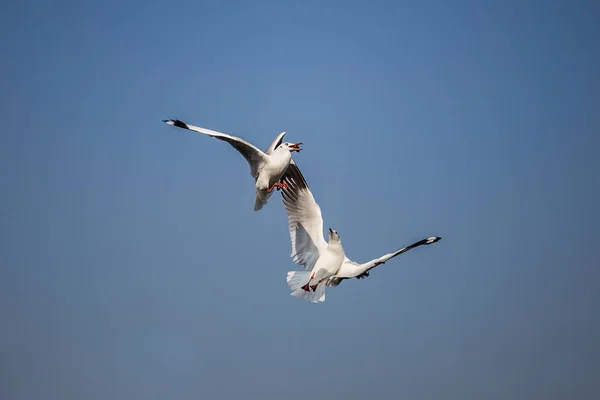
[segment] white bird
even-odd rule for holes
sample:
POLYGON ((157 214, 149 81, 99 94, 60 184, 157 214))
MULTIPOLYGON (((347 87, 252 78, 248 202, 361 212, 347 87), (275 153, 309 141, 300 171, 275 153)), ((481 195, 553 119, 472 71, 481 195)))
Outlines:
POLYGON ((291 156, 292 151, 300 152, 302 149, 298 146, 303 143, 294 143, 282 142, 286 132, 282 132, 276 137, 267 150, 263 152, 255 146, 248 142, 238 137, 188 124, 179 120, 162 120, 167 124, 201 133, 227 142, 243 155, 249 164, 251 176, 255 178, 255 185, 256 197, 254 211, 260 210, 266 203, 275 188, 280 189, 287 186, 281 181, 287 170, 289 165, 294 163, 291 156))
POLYGON ((295 164, 289 168, 284 181, 288 186, 282 193, 283 202, 287 213, 292 246, 291 256, 296 264, 304 265, 305 271, 289 271, 287 277, 287 282, 293 296, 300 297, 316 303, 325 301, 325 286, 335 287, 343 280, 355 277, 360 279, 368 276, 371 269, 409 250, 422 245, 427 245, 440 241, 440 237, 434 236, 421 240, 397 251, 362 264, 355 263, 346 257, 338 232, 329 228, 329 244, 323 238, 323 221, 321 211, 312 194, 305 180, 295 164))

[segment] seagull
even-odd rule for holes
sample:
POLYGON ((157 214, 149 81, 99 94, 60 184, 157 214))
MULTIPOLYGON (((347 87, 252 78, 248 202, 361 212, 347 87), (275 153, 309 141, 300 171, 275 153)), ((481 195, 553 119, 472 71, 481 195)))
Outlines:
POLYGON ((288 215, 289 230, 292 244, 292 251, 291 256, 296 264, 304 266, 305 271, 290 271, 287 275, 287 282, 293 296, 300 297, 315 303, 325 302, 325 286, 334 287, 343 281, 354 277, 360 279, 368 277, 370 270, 405 252, 422 245, 429 245, 438 242, 442 237, 433 236, 423 239, 396 251, 362 264, 357 263, 347 258, 338 232, 329 227, 328 242, 323 238, 323 222, 321 210, 296 164, 289 168, 284 180, 288 187, 282 191, 282 197, 285 209, 288 215))
POLYGON ((256 198, 254 207, 254 211, 261 210, 276 187, 278 191, 288 186, 282 180, 290 164, 294 164, 291 154, 293 152, 300 152, 302 143, 293 143, 283 142, 283 138, 287 132, 281 132, 273 141, 266 151, 263 152, 252 144, 238 137, 188 124, 178 119, 162 120, 167 124, 197 132, 228 142, 232 146, 246 159, 250 166, 250 175, 255 178, 255 184, 256 198))

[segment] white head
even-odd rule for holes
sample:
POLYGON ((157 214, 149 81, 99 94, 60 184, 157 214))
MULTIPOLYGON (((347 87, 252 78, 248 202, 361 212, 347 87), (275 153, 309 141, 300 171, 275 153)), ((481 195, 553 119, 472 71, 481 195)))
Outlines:
POLYGON ((292 143, 294 144, 287 142, 282 142, 278 147, 278 149, 283 149, 287 150, 291 152, 295 152, 293 151, 300 152, 302 149, 298 146, 302 144, 301 142, 297 143, 292 143))
POLYGON ((340 236, 338 232, 330 228, 329 229, 329 243, 335 242, 339 242, 341 240, 340 236))

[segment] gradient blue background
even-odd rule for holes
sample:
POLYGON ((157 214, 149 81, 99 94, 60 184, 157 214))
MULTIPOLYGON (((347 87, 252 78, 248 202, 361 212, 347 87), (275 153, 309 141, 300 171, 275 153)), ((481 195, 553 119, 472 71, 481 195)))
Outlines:
POLYGON ((591 1, 441 1, 337 2, 22 1, 6 4, 1 15, 0 270, 0 397, 7 400, 206 399, 593 399, 600 393, 599 240, 600 50, 599 7, 591 1), (327 291, 327 302, 318 306, 290 296, 284 277, 293 268, 286 218, 278 193, 260 213, 253 213, 253 184, 245 160, 225 143, 162 124, 163 118, 175 118, 244 137, 264 149, 279 131, 288 131, 287 140, 304 142, 305 151, 294 155, 324 212, 325 226, 339 229, 349 257, 364 262, 432 234, 444 237, 437 245, 416 249, 379 268, 366 280, 352 280, 327 291))

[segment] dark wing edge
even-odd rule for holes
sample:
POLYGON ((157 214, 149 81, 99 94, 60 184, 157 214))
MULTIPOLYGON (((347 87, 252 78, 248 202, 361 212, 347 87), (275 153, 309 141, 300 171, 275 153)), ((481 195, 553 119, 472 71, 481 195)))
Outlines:
POLYGON ((290 188, 297 189, 304 189, 302 188, 310 189, 305 179, 294 160, 291 160, 289 165, 282 179, 283 182, 289 184, 290 188))
POLYGON ((196 126, 177 119, 166 119, 162 121, 169 125, 207 135, 217 139, 228 143, 244 157, 250 166, 250 173, 255 179, 257 177, 261 163, 265 161, 266 155, 260 149, 249 142, 239 137, 225 133, 196 126))

